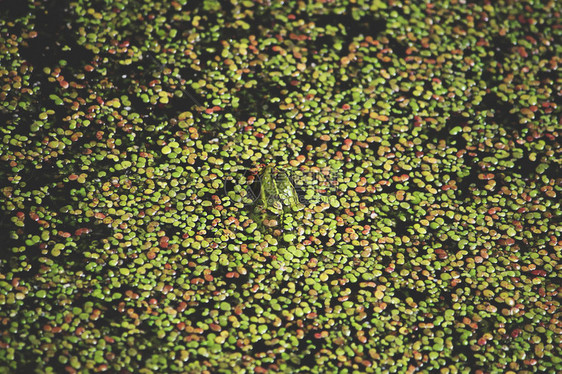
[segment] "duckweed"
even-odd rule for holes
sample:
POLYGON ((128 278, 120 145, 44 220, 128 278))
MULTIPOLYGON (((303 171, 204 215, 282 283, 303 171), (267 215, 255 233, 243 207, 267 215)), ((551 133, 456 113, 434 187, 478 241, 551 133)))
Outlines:
POLYGON ((76 0, 63 6, 55 2, 4 1, 0 10, 0 234, 0 372, 282 372, 557 372, 561 369, 560 321, 561 233, 560 120, 560 2, 550 1, 447 1, 439 3, 394 0, 313 2, 285 1, 98 1, 76 0), (258 175, 265 165, 272 165, 290 179, 291 197, 302 209, 257 219, 254 211, 260 188, 258 175))

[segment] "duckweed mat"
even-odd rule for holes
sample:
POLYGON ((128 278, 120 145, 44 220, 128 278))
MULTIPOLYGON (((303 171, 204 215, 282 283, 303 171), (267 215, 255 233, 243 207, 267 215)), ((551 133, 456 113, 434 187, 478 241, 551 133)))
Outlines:
POLYGON ((284 0, 58 1, 1 0, 0 11, 0 373, 359 373, 398 372, 555 373, 562 370, 560 290, 561 286, 561 108, 561 2, 553 1, 284 0))

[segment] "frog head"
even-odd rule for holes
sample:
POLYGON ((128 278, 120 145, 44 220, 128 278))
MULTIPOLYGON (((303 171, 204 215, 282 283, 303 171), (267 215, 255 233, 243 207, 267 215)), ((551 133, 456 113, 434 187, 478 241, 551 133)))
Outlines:
POLYGON ((279 215, 286 211, 302 209, 302 204, 300 204, 297 192, 287 173, 270 164, 269 165, 265 166, 260 174, 260 188, 259 205, 268 211, 274 214, 279 215))

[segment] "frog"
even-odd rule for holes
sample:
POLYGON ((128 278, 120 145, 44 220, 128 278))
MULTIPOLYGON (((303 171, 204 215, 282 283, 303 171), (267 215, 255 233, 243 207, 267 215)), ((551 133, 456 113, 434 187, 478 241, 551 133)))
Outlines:
POLYGON ((260 182, 260 188, 258 201, 258 205, 267 212, 272 213, 278 216, 288 212, 302 210, 305 206, 300 203, 298 194, 287 173, 270 164, 265 167, 259 176, 260 182))

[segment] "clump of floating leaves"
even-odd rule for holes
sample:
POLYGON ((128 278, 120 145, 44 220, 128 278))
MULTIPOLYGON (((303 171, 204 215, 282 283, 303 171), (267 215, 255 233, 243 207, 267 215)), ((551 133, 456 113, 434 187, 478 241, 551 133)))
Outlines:
POLYGON ((0 9, 0 372, 90 373, 249 372, 363 373, 368 372, 556 372, 562 366, 560 306, 561 262, 561 78, 561 2, 551 1, 308 1, 84 1, 4 1, 0 9), (269 211, 265 219, 256 218, 256 205, 269 211), (263 165, 272 165, 265 189, 263 165))

